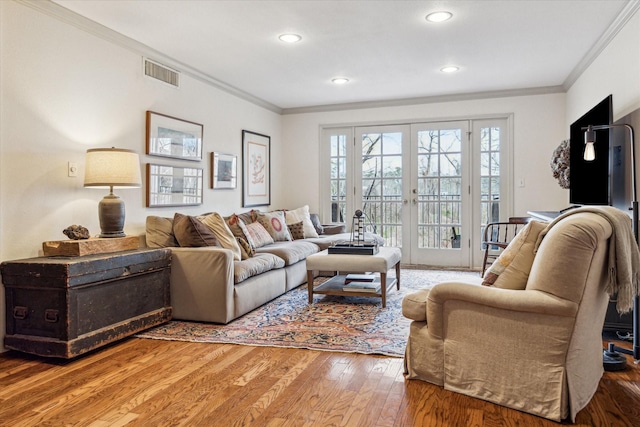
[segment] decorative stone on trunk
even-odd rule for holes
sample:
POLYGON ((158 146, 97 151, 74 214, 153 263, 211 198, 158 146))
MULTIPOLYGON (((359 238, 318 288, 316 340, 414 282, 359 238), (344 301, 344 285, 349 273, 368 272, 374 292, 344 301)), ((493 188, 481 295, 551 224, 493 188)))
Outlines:
POLYGON ((71 225, 63 230, 63 234, 65 234, 68 238, 72 240, 76 240, 89 239, 90 235, 89 231, 86 227, 79 225, 71 225))

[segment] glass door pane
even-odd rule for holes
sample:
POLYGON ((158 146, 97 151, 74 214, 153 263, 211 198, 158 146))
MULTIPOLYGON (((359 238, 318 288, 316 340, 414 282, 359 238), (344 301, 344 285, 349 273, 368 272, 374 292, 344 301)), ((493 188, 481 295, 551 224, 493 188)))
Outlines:
POLYGON ((403 221, 403 189, 404 181, 403 177, 405 160, 403 155, 408 133, 408 126, 386 126, 373 128, 357 128, 356 134, 360 146, 355 149, 360 151, 361 157, 357 161, 361 166, 361 186, 356 189, 356 199, 361 201, 360 207, 377 232, 384 237, 387 246, 402 247, 403 241, 402 225, 403 221))
POLYGON ((473 267, 481 268, 483 254, 482 237, 486 224, 507 219, 512 215, 512 205, 510 197, 513 179, 510 166, 508 119, 488 119, 472 121, 473 126, 472 135, 474 164, 478 165, 474 176, 472 191, 474 199, 473 205, 478 207, 473 219, 475 232, 472 245, 473 251, 473 267))
POLYGON ((330 221, 333 223, 343 223, 347 204, 347 135, 343 134, 330 135, 330 184, 331 214, 330 221))

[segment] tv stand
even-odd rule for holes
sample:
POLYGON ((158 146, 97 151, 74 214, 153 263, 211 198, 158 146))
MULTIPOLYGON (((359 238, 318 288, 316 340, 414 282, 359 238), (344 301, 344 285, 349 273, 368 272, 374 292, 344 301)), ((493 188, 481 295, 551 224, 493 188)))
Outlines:
POLYGON ((560 214, 563 214, 568 211, 574 209, 582 207, 581 205, 572 205, 559 211, 560 214))
POLYGON ((536 219, 541 221, 550 222, 557 218, 557 217, 561 215, 561 211, 529 211, 526 213, 535 219, 536 219))

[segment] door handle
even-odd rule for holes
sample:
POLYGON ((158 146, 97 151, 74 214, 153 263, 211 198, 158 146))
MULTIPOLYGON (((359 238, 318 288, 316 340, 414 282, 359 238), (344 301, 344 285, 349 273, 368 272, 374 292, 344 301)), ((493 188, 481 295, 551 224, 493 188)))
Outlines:
POLYGON ((407 199, 403 199, 402 203, 405 205, 408 204, 408 200, 407 199))

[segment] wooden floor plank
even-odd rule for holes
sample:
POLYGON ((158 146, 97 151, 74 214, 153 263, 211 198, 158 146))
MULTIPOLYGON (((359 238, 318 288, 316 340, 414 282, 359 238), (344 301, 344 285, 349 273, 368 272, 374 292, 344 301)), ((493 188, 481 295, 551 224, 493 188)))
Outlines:
POLYGON ((233 380, 239 376, 235 367, 239 365, 242 370, 248 368, 254 348, 243 346, 232 346, 232 350, 223 357, 212 359, 198 369, 178 378, 167 388, 163 388, 161 393, 157 392, 132 410, 140 414, 135 423, 141 425, 160 425, 167 423, 174 425, 188 424, 204 405, 213 410, 223 403, 227 397, 231 395, 237 387, 232 384, 233 380), (171 407, 171 411, 166 410, 171 407))
POLYGON ((270 375, 278 381, 265 392, 252 404, 243 420, 243 425, 253 424, 260 420, 265 421, 263 415, 272 404, 277 401, 278 397, 286 393, 289 387, 296 379, 300 375, 317 359, 318 352, 305 352, 301 354, 300 360, 296 361, 296 364, 290 367, 285 372, 279 373, 277 369, 274 374, 270 375))
POLYGON ((69 410, 70 405, 64 405, 65 399, 69 398, 71 393, 77 393, 77 389, 87 382, 101 379, 106 375, 117 372, 121 366, 127 366, 137 359, 145 356, 150 348, 160 352, 163 349, 143 343, 138 346, 125 343, 120 348, 125 351, 117 351, 115 347, 106 348, 103 355, 94 355, 65 363, 45 359, 41 359, 39 371, 30 370, 30 376, 19 379, 10 384, 5 384, 1 392, 5 395, 11 395, 13 404, 3 406, 0 410, 0 419, 12 417, 26 409, 38 413, 61 405, 65 411, 69 410))
MULTIPOLYGON (((316 352, 317 356, 311 364, 293 380, 287 389, 286 393, 282 393, 262 415, 262 419, 279 418, 287 419, 289 423, 291 420, 306 422, 307 417, 304 415, 310 412, 308 399, 306 400, 305 392, 309 389, 314 387, 316 379, 320 378, 326 367, 325 362, 331 357, 331 353, 325 352, 316 352)), ((291 356, 291 351, 296 352, 296 350, 290 350, 287 354, 291 356)))
MULTIPOLYGON (((210 425, 271 427, 332 425, 359 426, 465 426, 488 427, 521 426, 544 427, 559 426, 555 422, 445 390, 432 384, 403 379, 403 359, 355 354, 322 352, 309 350, 150 340, 131 338, 71 361, 61 361, 9 352, 0 355, 0 425, 20 427, 74 425, 96 427, 186 425, 210 425)), ((593 400, 578 415, 575 426, 621 426, 640 427, 640 366, 631 364, 625 372, 605 372, 593 400)))

